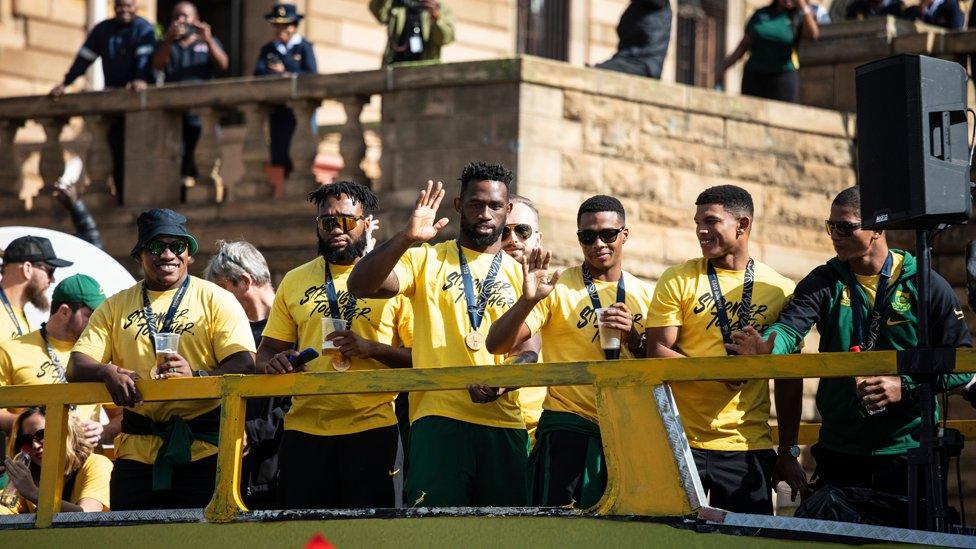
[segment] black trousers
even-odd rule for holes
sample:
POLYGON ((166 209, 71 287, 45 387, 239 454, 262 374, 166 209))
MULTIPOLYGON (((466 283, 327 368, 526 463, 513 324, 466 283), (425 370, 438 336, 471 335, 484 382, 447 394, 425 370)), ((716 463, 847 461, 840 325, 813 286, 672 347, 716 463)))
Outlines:
POLYGON ((890 494, 908 496, 908 464, 907 455, 865 456, 840 453, 828 449, 816 443, 810 450, 816 461, 816 467, 814 475, 814 487, 818 489, 829 484, 841 488, 852 487, 863 487, 890 494))
POLYGON ((126 459, 116 459, 112 473, 110 484, 111 507, 113 511, 195 508, 205 508, 211 500, 215 487, 217 456, 215 455, 186 464, 174 466, 172 480, 172 489, 163 491, 152 491, 152 465, 126 459))
POLYGON ((319 436, 291 430, 285 430, 279 453, 278 508, 286 509, 394 508, 396 504, 394 480, 399 435, 398 428, 394 425, 347 435, 319 436))
POLYGON ((738 451, 719 451, 691 449, 703 487, 709 498, 709 505, 733 512, 742 513, 773 515, 771 478, 776 459, 776 453, 772 450, 738 451))
POLYGON ((181 160, 181 168, 180 175, 183 177, 197 177, 198 173, 195 163, 194 152, 200 137, 202 130, 202 123, 198 115, 190 113, 183 114, 182 129, 181 160))
MULTIPOLYGON (((587 452, 590 437, 579 433, 563 430, 556 430, 548 433, 548 484, 547 488, 548 500, 539 504, 546 506, 566 506, 574 502, 578 505, 583 501, 582 491, 587 452)), ((602 470, 600 482, 606 486, 606 466, 602 470)), ((537 476, 537 482, 545 482, 545 476, 537 476)), ((544 467, 540 467, 536 474, 544 475, 544 467)))
MULTIPOLYGON (((270 164, 276 166, 284 166, 287 175, 292 171, 293 165, 290 156, 291 141, 296 127, 296 119, 292 109, 281 106, 276 106, 269 115, 269 132, 270 164)), ((304 123, 310 123, 307 119, 304 123)))
POLYGON ((746 70, 743 74, 741 89, 742 95, 757 97, 794 103, 798 101, 799 84, 797 71, 788 71, 770 74, 758 73, 746 70))

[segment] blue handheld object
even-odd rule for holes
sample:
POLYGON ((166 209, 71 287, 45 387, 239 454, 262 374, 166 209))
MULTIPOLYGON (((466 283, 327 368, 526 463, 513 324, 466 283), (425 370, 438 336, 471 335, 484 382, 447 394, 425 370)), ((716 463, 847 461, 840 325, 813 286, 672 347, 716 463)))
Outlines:
POLYGON ((288 359, 292 366, 297 367, 305 364, 318 357, 319 353, 313 348, 309 347, 299 353, 299 354, 288 359))

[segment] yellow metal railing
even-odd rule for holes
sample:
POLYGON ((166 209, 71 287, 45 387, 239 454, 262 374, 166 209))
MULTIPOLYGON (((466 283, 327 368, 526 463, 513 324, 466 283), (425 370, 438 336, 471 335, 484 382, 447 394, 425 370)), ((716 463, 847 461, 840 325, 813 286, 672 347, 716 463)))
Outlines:
MULTIPOLYGON (((665 427, 649 388, 667 381, 839 377, 858 375, 891 375, 897 372, 895 352, 831 353, 778 356, 632 360, 478 367, 208 377, 136 382, 145 401, 220 399, 221 410, 216 489, 204 515, 209 522, 230 522, 244 509, 239 490, 245 398, 345 394, 378 392, 464 389, 469 383, 485 383, 494 386, 594 385, 608 472, 608 484, 603 498, 594 510, 597 514, 663 516, 685 515, 694 511, 681 483, 665 427)), ((50 526, 61 503, 68 405, 107 402, 111 400, 105 387, 97 382, 60 385, 0 387, 0 407, 47 406, 45 447, 35 525, 42 528, 50 526)), ((976 372, 976 350, 958 351, 956 371, 976 372)), ((815 425, 801 429, 801 442, 813 442, 815 425)), ((966 431, 976 433, 971 422, 966 431)))

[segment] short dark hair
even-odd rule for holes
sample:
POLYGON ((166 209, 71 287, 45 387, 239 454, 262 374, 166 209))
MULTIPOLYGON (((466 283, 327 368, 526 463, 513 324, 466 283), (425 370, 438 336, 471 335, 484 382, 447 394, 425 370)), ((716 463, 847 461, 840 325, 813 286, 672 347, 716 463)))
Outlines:
POLYGON ((748 191, 740 187, 733 185, 719 185, 708 188, 699 195, 695 203, 696 206, 711 204, 717 204, 721 205, 730 213, 737 216, 753 216, 754 212, 754 206, 752 198, 748 191))
POLYGON ((461 175, 458 179, 461 185, 460 194, 464 194, 468 186, 472 182, 487 181, 497 181, 502 183, 508 188, 513 180, 513 174, 504 165, 482 161, 476 161, 467 164, 462 169, 461 175))
POLYGON ((331 196, 338 199, 344 194, 350 198, 354 204, 361 203, 364 212, 376 210, 378 206, 378 200, 376 196, 367 186, 354 182, 341 180, 328 184, 324 184, 314 191, 308 194, 307 200, 317 206, 324 204, 327 198, 331 196))
POLYGON ((832 203, 832 206, 836 206, 844 208, 848 208, 858 212, 860 211, 861 203, 859 190, 857 186, 853 186, 843 190, 838 194, 837 194, 832 203))
POLYGON ((622 204, 617 198, 606 195, 596 195, 587 199, 580 205, 577 215, 577 225, 580 221, 583 214, 588 213, 611 212, 618 214, 622 222, 626 222, 625 210, 622 204))

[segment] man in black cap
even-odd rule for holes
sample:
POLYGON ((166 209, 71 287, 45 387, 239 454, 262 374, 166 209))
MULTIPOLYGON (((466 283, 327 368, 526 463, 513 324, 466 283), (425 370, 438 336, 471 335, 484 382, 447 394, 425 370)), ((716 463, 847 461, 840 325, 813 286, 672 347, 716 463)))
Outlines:
POLYGON ((138 219, 138 241, 131 254, 140 261, 145 276, 144 280, 106 300, 93 314, 88 326, 73 349, 67 372, 68 381, 104 381, 116 405, 125 406, 121 434, 116 443, 116 460, 111 482, 112 510, 190 508, 204 508, 212 495, 216 473, 219 402, 211 400, 145 403, 135 385, 136 380, 150 378, 154 370, 159 379, 182 377, 253 373, 255 347, 245 312, 232 294, 213 284, 187 274, 189 258, 198 248, 196 239, 185 229, 186 218, 169 209, 154 209, 142 213, 138 219), (160 352, 156 358, 154 335, 162 333, 179 334, 177 352, 160 352))
POLYGON ((28 333, 33 330, 24 313, 24 306, 29 302, 41 311, 48 311, 50 304, 45 292, 54 280, 54 270, 59 267, 68 267, 74 263, 57 257, 50 241, 46 238, 33 236, 24 236, 11 241, 3 253, 3 262, 0 268, 0 303, 4 310, 0 314, 0 343, 28 333))
MULTIPOLYGON (((292 74, 317 74, 317 65, 313 45, 297 32, 297 26, 305 15, 298 13, 296 6, 290 3, 276 3, 264 18, 273 26, 273 39, 261 48, 254 71, 255 76, 275 75, 280 76, 292 74)), ((289 153, 291 140, 297 123, 293 111, 286 107, 280 105, 271 110, 269 118, 270 166, 269 173, 273 183, 280 184, 280 180, 292 172, 293 166, 289 153)), ((313 134, 318 130, 313 121, 306 120, 300 121, 312 125, 313 134)))

